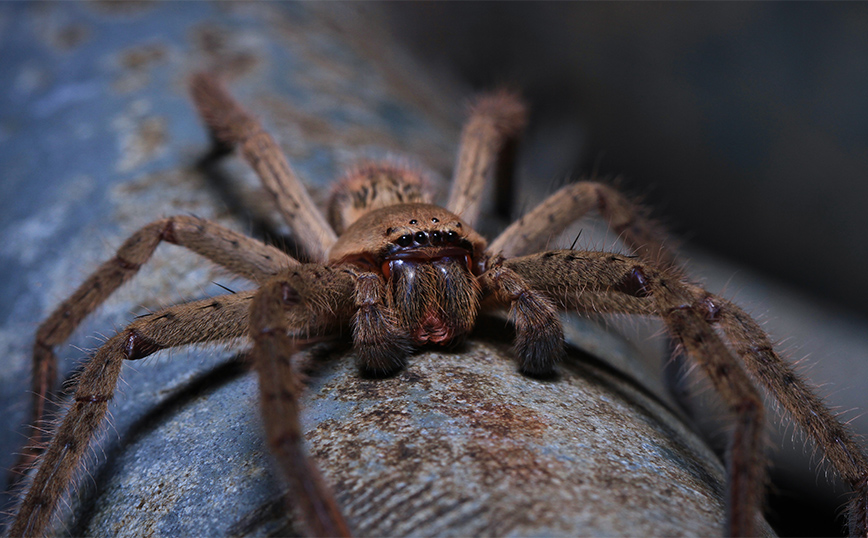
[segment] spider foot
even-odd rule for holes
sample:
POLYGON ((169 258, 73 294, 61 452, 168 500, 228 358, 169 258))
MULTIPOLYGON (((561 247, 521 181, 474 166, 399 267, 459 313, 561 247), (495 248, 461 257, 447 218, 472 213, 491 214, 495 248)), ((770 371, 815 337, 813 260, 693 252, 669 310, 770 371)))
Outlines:
POLYGON ((519 369, 523 374, 537 378, 552 378, 556 373, 555 365, 561 361, 565 355, 563 335, 560 323, 534 327, 534 331, 519 331, 516 337, 515 346, 520 362, 519 369))
POLYGON ((356 353, 357 359, 357 365, 361 374, 365 377, 372 378, 382 378, 392 376, 404 367, 406 363, 406 357, 413 351, 413 347, 409 339, 394 336, 371 345, 361 346, 357 345, 356 353))

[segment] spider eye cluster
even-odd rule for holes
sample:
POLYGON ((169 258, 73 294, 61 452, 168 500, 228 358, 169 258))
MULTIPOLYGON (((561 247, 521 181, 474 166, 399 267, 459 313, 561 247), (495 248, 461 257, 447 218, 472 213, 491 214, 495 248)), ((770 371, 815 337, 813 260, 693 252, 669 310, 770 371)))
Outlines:
POLYGON ((459 239, 459 235, 454 231, 450 230, 446 231, 434 230, 429 232, 419 231, 413 234, 405 234, 396 239, 395 242, 399 247, 410 247, 411 245, 420 246, 428 244, 434 245, 449 244, 455 243, 459 239))

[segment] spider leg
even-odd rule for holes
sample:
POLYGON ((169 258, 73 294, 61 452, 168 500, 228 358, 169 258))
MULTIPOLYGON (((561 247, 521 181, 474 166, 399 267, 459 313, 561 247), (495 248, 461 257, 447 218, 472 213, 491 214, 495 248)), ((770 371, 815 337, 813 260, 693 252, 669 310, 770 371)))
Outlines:
POLYGON ((660 316, 671 334, 706 373, 735 419, 728 452, 726 505, 727 509, 727 534, 734 536, 750 536, 756 532, 756 519, 761 502, 761 493, 765 475, 762 455, 763 405, 758 393, 744 369, 717 334, 709 320, 705 292, 699 288, 685 283, 671 270, 659 269, 641 261, 623 256, 597 252, 568 251, 555 251, 508 260, 502 264, 521 276, 530 288, 545 293, 561 307, 586 312, 639 314, 660 316))
POLYGON ((524 126, 526 113, 525 106, 514 94, 504 91, 480 96, 471 107, 471 114, 463 129, 460 142, 459 152, 448 202, 445 207, 472 225, 476 221, 480 211, 480 200, 485 183, 504 147, 510 139, 514 138, 524 126))
POLYGON ((161 349, 210 341, 228 340, 246 336, 248 315, 253 291, 217 297, 171 307, 139 318, 122 331, 107 341, 86 364, 78 380, 72 404, 63 419, 41 461, 37 473, 22 502, 9 532, 9 536, 43 536, 54 509, 70 483, 73 474, 95 434, 104 421, 109 402, 113 396, 123 361, 143 358, 161 349))
POLYGON ((643 262, 612 254, 563 251, 555 251, 505 261, 503 265, 521 275, 532 289, 542 290, 561 307, 586 312, 655 315, 662 318, 672 334, 701 365, 736 414, 736 426, 730 451, 729 474, 729 530, 732 534, 747 533, 752 527, 751 515, 759 505, 758 489, 762 482, 762 463, 758 451, 760 447, 753 431, 761 421, 761 407, 745 383, 747 375, 761 383, 823 451, 836 471, 854 490, 849 508, 849 532, 851 536, 865 536, 868 531, 868 460, 847 428, 823 405, 822 401, 775 351, 768 336, 753 319, 737 306, 681 279, 669 269, 657 269, 643 262), (724 349, 713 327, 717 325, 731 345, 724 349), (742 359, 741 365, 735 362, 734 354, 742 359))
POLYGON ((290 166, 276 142, 263 128, 259 121, 246 111, 228 92, 215 76, 200 72, 191 79, 190 89, 196 108, 218 142, 229 147, 240 145, 243 156, 257 173, 265 187, 274 198, 278 208, 300 244, 313 261, 325 262, 329 248, 338 240, 335 233, 316 206, 290 166))
POLYGON ((491 268, 480 276, 480 282, 485 290, 492 294, 495 300, 502 305, 510 305, 510 318, 514 324, 516 332, 515 348, 520 362, 520 370, 524 373, 537 376, 545 376, 552 373, 556 365, 565 355, 563 329, 554 303, 542 293, 531 288, 519 274, 502 264, 502 259, 497 259, 491 268))
POLYGON ((868 532, 868 461, 850 432, 829 410, 822 401, 796 373, 775 351, 768 337, 756 322, 741 309, 730 302, 708 294, 704 302, 708 318, 718 323, 722 331, 744 363, 749 374, 767 389, 824 453, 840 477, 848 483, 855 493, 850 503, 848 528, 851 536, 865 536, 868 532))
POLYGON ((353 324, 354 347, 358 360, 358 366, 363 372, 374 375, 384 375, 392 373, 404 365, 407 357, 412 350, 412 344, 407 334, 400 329, 391 308, 388 308, 385 284, 381 277, 373 273, 363 273, 358 275, 354 297, 354 302, 357 309, 353 324))
POLYGON ((234 273, 256 281, 263 281, 284 268, 298 263, 280 250, 206 220, 187 216, 176 216, 153 222, 140 229, 124 242, 113 258, 104 263, 67 299, 56 308, 37 330, 33 354, 31 434, 27 444, 9 476, 10 483, 16 482, 36 458, 42 437, 41 425, 48 395, 54 392, 57 379, 57 360, 53 348, 66 341, 79 324, 125 282, 131 279, 150 258, 157 246, 164 241, 182 246, 207 258, 234 273))
POLYGON ((550 239, 595 208, 608 221, 609 225, 640 258, 659 267, 676 267, 676 259, 671 243, 666 245, 666 236, 659 225, 647 217, 643 209, 630 201, 615 189, 603 183, 588 181, 580 181, 561 188, 541 203, 533 210, 511 224, 489 245, 488 252, 509 258, 543 250, 550 239))
MULTIPOLYGON (((255 344, 250 356, 258 373, 265 429, 270 448, 295 494, 295 499, 300 507, 303 520, 316 536, 350 536, 350 531, 332 495, 314 464, 307 458, 304 448, 304 439, 299 422, 299 408, 298 401, 303 385, 291 369, 291 358, 304 344, 288 334, 287 312, 306 309, 311 288, 319 290, 316 273, 296 273, 275 278, 260 289, 251 306, 250 335, 255 344)), ((340 272, 332 285, 327 285, 331 291, 342 290, 347 298, 351 297, 353 284, 345 278, 350 273, 340 272)))

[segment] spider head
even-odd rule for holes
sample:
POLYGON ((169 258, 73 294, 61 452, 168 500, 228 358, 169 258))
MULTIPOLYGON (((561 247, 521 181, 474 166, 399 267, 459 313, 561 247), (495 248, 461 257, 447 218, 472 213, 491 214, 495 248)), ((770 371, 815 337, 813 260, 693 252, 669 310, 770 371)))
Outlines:
MULTIPOLYGON (((433 229, 426 231, 420 230, 413 233, 407 233, 400 236, 392 242, 392 251, 395 252, 405 249, 418 249, 425 248, 429 245, 433 248, 452 245, 453 247, 460 239, 463 248, 472 251, 472 247, 467 240, 459 235, 459 233, 451 229, 433 229)), ((457 225, 460 229, 461 224, 457 222, 457 225)), ((414 218, 411 224, 416 222, 414 218)), ((434 222, 438 222, 435 217, 434 222)))
POLYGON ((448 259, 461 259, 472 274, 481 273, 481 262, 486 244, 484 239, 456 215, 435 205, 420 203, 394 205, 372 212, 355 221, 338 240, 330 252, 329 261, 351 263, 382 273, 386 280, 390 278, 392 265, 396 262, 432 263, 448 259))
POLYGON ((480 287, 475 277, 482 272, 486 241, 455 214, 434 205, 418 203, 390 206, 367 214, 351 225, 332 247, 329 260, 333 263, 349 263, 382 275, 392 298, 393 312, 399 324, 418 346, 429 343, 442 345, 455 340, 471 330, 477 315, 480 287))

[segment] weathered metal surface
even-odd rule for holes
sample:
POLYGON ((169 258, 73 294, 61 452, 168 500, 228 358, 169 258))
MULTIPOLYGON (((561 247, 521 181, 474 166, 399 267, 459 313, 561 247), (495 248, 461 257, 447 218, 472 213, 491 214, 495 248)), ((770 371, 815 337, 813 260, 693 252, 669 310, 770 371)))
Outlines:
MULTIPOLYGON (((194 69, 220 64, 236 77, 232 88, 271 128, 319 200, 340 168, 361 158, 390 154, 414 159, 429 169, 435 182, 448 176, 460 119, 460 99, 391 50, 372 19, 346 5, 138 4, 32 4, 5 8, 0 15, 4 49, 25 51, 3 56, 1 67, 14 87, 3 98, 0 153, 4 165, 0 196, 0 271, 4 276, 0 345, 5 352, 1 374, 4 432, 23 431, 30 345, 37 323, 131 232, 162 215, 193 213, 244 231, 261 221, 285 233, 271 218, 252 173, 236 161, 226 164, 226 184, 194 168, 208 141, 186 98, 185 77, 194 69)), ((311 452, 329 476, 354 528, 365 534, 719 534, 722 522, 720 463, 671 411, 653 373, 638 371, 626 376, 576 355, 558 380, 543 382, 518 376, 504 340, 446 353, 426 352, 412 358, 407 370, 389 380, 360 380, 347 359, 331 362, 309 391, 305 416, 311 452)), ((232 349, 178 350, 126 366, 120 393, 111 406, 112 424, 62 518, 60 534, 258 534, 290 532, 280 504, 282 491, 262 446, 254 380, 234 366, 232 349)), ((151 263, 59 350, 65 375, 106 335, 143 310, 223 291, 210 282, 244 287, 178 247, 161 247, 151 263)), ((599 361, 611 361, 616 351, 627 350, 617 363, 639 365, 628 345, 589 327, 584 342, 595 341, 599 361)), ((20 435, 3 435, 2 467, 9 467, 20 435)))
MULTIPOLYGON (((706 446, 653 396, 585 355, 574 351, 556 380, 534 380, 518 374, 507 342, 475 340, 457 352, 428 351, 414 356, 405 370, 391 379, 361 379, 349 357, 333 358, 313 381, 305 401, 304 425, 310 449, 332 486, 354 529, 362 536, 581 535, 718 535, 722 533, 722 466, 706 446)), ((263 447, 255 378, 248 373, 202 388, 171 412, 159 412, 95 480, 100 496, 86 503, 96 506, 69 529, 75 534, 242 535, 294 532, 283 511, 282 491, 263 447)))

